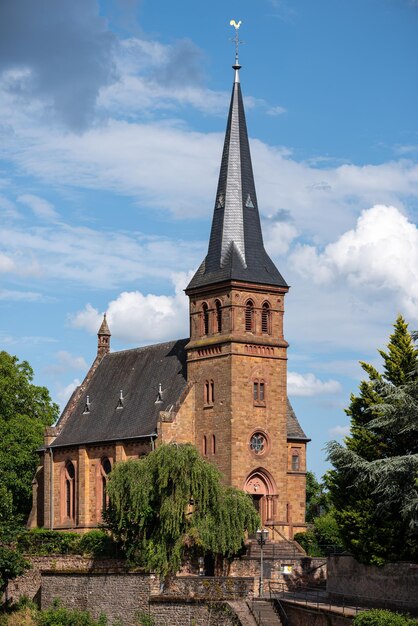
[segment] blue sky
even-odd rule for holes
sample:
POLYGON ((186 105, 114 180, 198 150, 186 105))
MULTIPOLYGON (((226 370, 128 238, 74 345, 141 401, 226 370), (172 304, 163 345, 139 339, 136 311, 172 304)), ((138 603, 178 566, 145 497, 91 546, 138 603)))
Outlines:
POLYGON ((343 411, 361 379, 360 359, 379 364, 376 349, 385 345, 396 315, 402 312, 413 330, 418 328, 418 125, 417 121, 418 1, 406 0, 214 0, 210 3, 115 0, 4 0, 0 5, 0 338, 2 348, 30 361, 35 370, 37 384, 46 384, 60 405, 83 377, 96 352, 96 334, 103 311, 107 310, 114 350, 188 335, 187 303, 182 290, 206 252, 232 80, 233 53, 231 19, 242 20, 241 74, 259 203, 267 249, 292 289, 286 299, 285 333, 289 343, 289 393, 303 427, 311 438, 309 465, 318 475, 326 470, 324 442, 343 436, 349 423, 343 411))

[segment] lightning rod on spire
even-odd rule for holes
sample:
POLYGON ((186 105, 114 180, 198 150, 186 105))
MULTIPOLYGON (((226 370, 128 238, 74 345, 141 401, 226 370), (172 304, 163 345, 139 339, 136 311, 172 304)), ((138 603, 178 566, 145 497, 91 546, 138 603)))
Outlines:
POLYGON ((238 31, 241 25, 242 22, 241 19, 238 23, 234 20, 230 20, 230 26, 233 26, 235 29, 235 36, 232 40, 235 44, 235 62, 234 69, 238 69, 240 68, 239 61, 239 45, 245 43, 239 39, 238 31))

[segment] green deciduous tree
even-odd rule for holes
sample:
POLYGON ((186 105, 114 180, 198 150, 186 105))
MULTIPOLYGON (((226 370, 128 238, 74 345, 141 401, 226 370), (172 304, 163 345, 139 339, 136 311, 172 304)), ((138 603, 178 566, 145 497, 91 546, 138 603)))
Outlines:
POLYGON ((418 466, 418 351, 405 321, 400 315, 396 322, 386 351, 380 350, 383 361, 383 373, 363 362, 362 366, 369 378, 361 383, 359 396, 352 395, 350 405, 346 412, 351 417, 351 431, 343 446, 335 442, 328 443, 328 455, 335 469, 328 473, 328 485, 336 510, 336 517, 344 544, 360 561, 378 564, 389 560, 418 559, 418 509, 417 488, 418 466))
POLYGON ((111 505, 106 518, 115 536, 124 543, 128 559, 164 575, 177 571, 186 555, 194 551, 203 554, 231 556, 242 547, 246 531, 254 533, 259 523, 259 518, 249 496, 242 491, 222 485, 220 472, 212 465, 203 459, 194 446, 187 444, 181 445, 163 445, 143 459, 119 463, 112 472, 108 487, 111 505))
POLYGON ((33 385, 33 370, 26 361, 19 362, 18 358, 4 351, 0 353, 0 441, 2 442, 0 450, 0 483, 8 498, 12 497, 11 514, 22 519, 29 513, 31 501, 31 485, 37 463, 36 449, 43 443, 43 433, 45 426, 52 424, 58 416, 58 406, 52 402, 47 388, 33 385))

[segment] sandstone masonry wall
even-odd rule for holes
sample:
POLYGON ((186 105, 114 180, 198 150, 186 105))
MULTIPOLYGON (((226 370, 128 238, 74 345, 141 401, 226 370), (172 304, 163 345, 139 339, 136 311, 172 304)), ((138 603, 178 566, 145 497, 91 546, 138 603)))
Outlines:
POLYGON ((364 565, 356 561, 353 557, 344 555, 336 555, 328 557, 328 567, 327 590, 329 594, 343 594, 357 600, 357 601, 367 607, 367 598, 373 598, 372 606, 403 607, 418 611, 418 564, 408 563, 389 563, 381 567, 364 565))

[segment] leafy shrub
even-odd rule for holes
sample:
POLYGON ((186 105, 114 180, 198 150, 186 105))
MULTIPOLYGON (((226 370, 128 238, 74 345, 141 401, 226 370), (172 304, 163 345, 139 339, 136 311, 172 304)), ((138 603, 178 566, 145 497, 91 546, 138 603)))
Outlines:
POLYGON ((93 620, 88 612, 75 609, 68 609, 59 605, 59 601, 56 601, 52 607, 43 611, 39 611, 36 620, 36 626, 107 626, 107 616, 101 615, 98 621, 93 620))
POLYGON ((78 548, 81 554, 96 557, 115 556, 117 545, 109 535, 104 530, 93 530, 80 537, 78 548))
POLYGON ((13 550, 3 546, 0 546, 0 594, 6 588, 8 581, 22 574, 29 566, 19 551, 13 550))
POLYGON ((407 616, 387 610, 374 609, 369 611, 363 611, 356 616, 353 621, 353 626, 418 626, 418 621, 407 616))
POLYGON ((136 618, 138 626, 155 626, 155 620, 153 616, 148 613, 141 611, 140 611, 136 613, 136 618))
POLYGON ((30 554, 40 556, 48 556, 52 554, 77 554, 79 547, 80 537, 77 533, 56 531, 39 528, 22 532, 17 539, 17 547, 26 554, 30 554))

